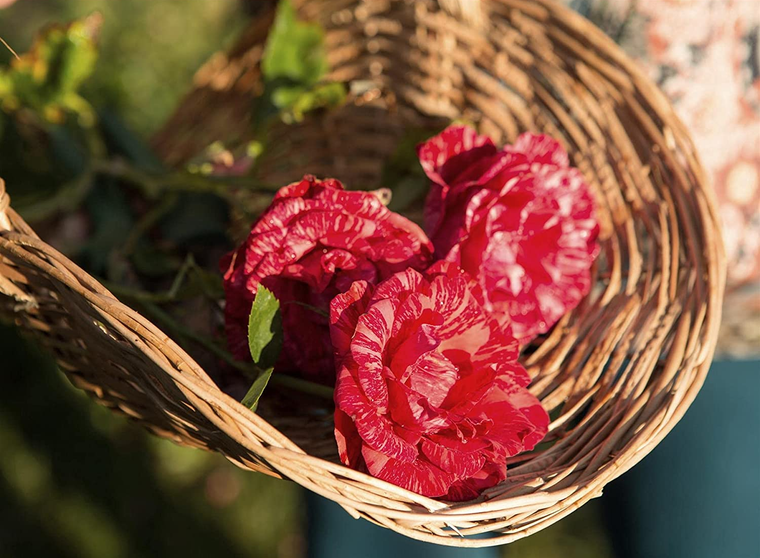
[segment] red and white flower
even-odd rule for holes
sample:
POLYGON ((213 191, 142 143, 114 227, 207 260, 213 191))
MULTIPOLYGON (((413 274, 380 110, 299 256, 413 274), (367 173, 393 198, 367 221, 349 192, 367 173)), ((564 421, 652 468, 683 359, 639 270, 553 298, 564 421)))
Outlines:
POLYGON ((485 307, 504 323, 509 322, 516 337, 524 344, 537 335, 546 332, 567 312, 576 306, 590 290, 592 264, 598 253, 597 239, 599 228, 595 217, 593 197, 581 173, 569 165, 568 155, 558 142, 547 136, 527 133, 520 136, 514 145, 498 149, 489 138, 479 135, 469 127, 453 126, 419 146, 418 153, 423 168, 432 183, 426 203, 425 222, 427 231, 434 243, 436 256, 458 264, 477 281, 482 290, 485 307))
POLYGON ((249 314, 259 283, 271 290, 280 302, 284 336, 283 349, 276 367, 278 372, 293 372, 329 385, 334 381, 335 371, 327 314, 333 296, 348 290, 357 279, 373 285, 401 270, 426 268, 431 263, 432 245, 421 229, 406 218, 387 209, 375 193, 359 191, 345 191, 341 183, 335 179, 318 180, 311 175, 302 180, 280 189, 270 206, 253 226, 248 239, 234 252, 221 261, 226 295, 226 330, 229 346, 235 357, 242 360, 250 359, 247 336, 249 314))
POLYGON ((409 268, 374 286, 366 281, 358 281, 331 302, 331 331, 338 369, 335 397, 335 432, 341 460, 349 466, 423 495, 454 500, 468 500, 506 478, 506 458, 533 448, 546 435, 549 419, 540 402, 525 389, 531 379, 517 360, 519 347, 514 337, 483 308, 472 288, 478 289, 461 269, 447 262, 439 262, 423 274, 409 268))

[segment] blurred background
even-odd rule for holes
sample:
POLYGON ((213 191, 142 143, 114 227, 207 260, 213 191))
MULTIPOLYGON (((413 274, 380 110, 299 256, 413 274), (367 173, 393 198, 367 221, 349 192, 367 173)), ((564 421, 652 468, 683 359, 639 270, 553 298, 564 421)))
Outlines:
MULTIPOLYGON (((347 515, 309 499, 295 484, 240 470, 220 456, 180 447, 149 435, 131 423, 95 405, 68 383, 48 358, 21 337, 12 326, 0 326, 0 556, 8 558, 46 556, 80 558, 206 556, 295 558, 331 554, 318 546, 315 529, 354 528, 347 515), (329 525, 306 517, 309 509, 322 517, 344 514, 329 525)), ((760 361, 750 359, 760 351, 760 331, 743 321, 724 334, 726 346, 745 360, 718 362, 696 404, 676 430, 642 465, 608 488, 607 493, 556 525, 492 554, 525 558, 604 558, 632 556, 760 556, 760 487, 756 467, 760 457, 758 404, 760 361), (746 438, 747 424, 756 430, 746 438)), ((721 209, 732 221, 729 251, 742 293, 756 289, 760 258, 760 143, 758 45, 759 3, 753 0, 736 1, 570 1, 571 6, 592 19, 643 63, 680 107, 703 149, 709 150, 729 128, 744 138, 733 161, 710 152, 706 160, 721 195, 721 209), (719 97, 704 65, 706 59, 717 68, 737 57, 736 74, 720 81, 724 89, 719 97), (663 13, 672 18, 691 16, 690 31, 677 40, 663 13), (702 97, 678 80, 701 88, 702 97)), ((106 1, 0 0, 0 36, 19 54, 28 50, 40 26, 101 13, 100 56, 91 77, 82 85, 81 95, 145 146, 166 121, 192 83, 194 73, 213 53, 230 47, 256 13, 256 3, 236 0, 132 0, 106 1)), ((6 127, 0 152, 0 177, 20 177, 36 187, 71 176, 48 165, 43 154, 13 152, 6 127)), ((383 543, 403 557, 405 541, 391 537, 383 543)), ((0 47, 0 66, 11 61, 11 52, 0 47)), ((67 158, 65 144, 57 154, 67 158)))

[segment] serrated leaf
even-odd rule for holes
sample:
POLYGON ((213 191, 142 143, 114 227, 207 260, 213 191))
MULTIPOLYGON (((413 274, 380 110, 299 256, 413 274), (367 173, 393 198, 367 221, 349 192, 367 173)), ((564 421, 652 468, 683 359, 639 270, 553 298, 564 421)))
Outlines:
POLYGON ((249 390, 242 400, 241 403, 253 411, 256 411, 260 398, 272 375, 274 368, 268 368, 260 373, 258 377, 254 381, 249 390))
POLYGON ((279 302, 272 292, 259 284, 253 304, 249 320, 249 328, 248 333, 249 347, 253 362, 261 370, 273 368, 278 358, 282 345, 283 334, 279 302))

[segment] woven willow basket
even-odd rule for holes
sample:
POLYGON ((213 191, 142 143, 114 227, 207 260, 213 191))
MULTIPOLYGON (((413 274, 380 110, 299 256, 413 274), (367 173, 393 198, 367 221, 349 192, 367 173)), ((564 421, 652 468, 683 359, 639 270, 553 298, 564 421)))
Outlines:
MULTIPOLYGON (((407 128, 464 117, 498 141, 511 141, 523 130, 543 131, 561 139, 595 191, 601 227, 602 252, 595 269, 596 286, 589 297, 522 359, 534 379, 530 389, 552 414, 547 449, 511 459, 507 480, 472 502, 450 504, 422 497, 339 465, 328 412, 296 415, 292 405, 268 404, 256 415, 222 392, 194 360, 154 325, 111 295, 103 286, 36 236, 11 207, 0 181, 0 302, 2 311, 51 350, 70 380, 104 405, 133 417, 154 433, 181 444, 218 451, 243 468, 288 478, 342 505, 348 512, 416 539, 453 546, 476 547, 507 543, 544 529, 602 493, 603 487, 641 460, 673 428, 695 398, 710 365, 719 326, 725 264, 713 199, 688 135, 662 94, 606 36, 578 15, 547 0, 419 1, 302 0, 296 3, 303 17, 319 20, 324 27, 333 80, 375 83, 374 92, 353 96, 346 107, 273 132, 285 148, 260 165, 261 179, 284 184, 308 171, 367 186, 378 184, 383 163, 407 128)), ((263 13, 230 55, 216 55, 196 76, 196 86, 157 140, 158 149, 168 163, 179 164, 216 137, 245 136, 251 97, 261 90, 258 66, 272 13, 263 13)))

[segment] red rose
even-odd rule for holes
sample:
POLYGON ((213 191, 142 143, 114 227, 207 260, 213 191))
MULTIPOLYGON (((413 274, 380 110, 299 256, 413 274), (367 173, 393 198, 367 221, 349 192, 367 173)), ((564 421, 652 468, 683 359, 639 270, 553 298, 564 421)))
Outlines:
POLYGON ((449 262, 439 262, 423 274, 410 269, 396 274, 374 287, 365 281, 356 281, 346 293, 337 296, 331 303, 331 331, 338 369, 335 394, 335 433, 341 460, 351 467, 423 495, 457 501, 470 499, 506 478, 506 458, 533 448, 546 435, 549 419, 539 401, 525 389, 531 379, 518 361, 518 345, 511 333, 486 312, 470 289, 477 288, 463 271, 449 262))
POLYGON ((499 319, 511 321, 513 333, 522 344, 547 331, 568 311, 575 307, 589 291, 591 284, 591 266, 598 253, 596 240, 599 229, 595 216, 593 198, 580 172, 569 166, 568 156, 558 142, 545 135, 522 134, 514 145, 498 149, 489 138, 477 135, 470 127, 451 127, 417 148, 422 166, 432 183, 425 210, 426 229, 435 246, 436 256, 458 264, 476 279, 482 289, 485 307, 499 319))
POLYGON ((335 371, 327 315, 332 297, 348 289, 354 281, 361 280, 374 284, 405 268, 425 269, 431 261, 432 245, 420 228, 405 218, 387 209, 374 193, 359 191, 345 191, 339 181, 332 179, 321 181, 306 175, 301 181, 282 188, 268 208, 254 225, 248 238, 240 248, 222 260, 226 298, 226 330, 229 346, 235 357, 242 360, 250 359, 247 337, 248 318, 258 285, 262 284, 273 292, 280 302, 284 336, 282 353, 276 367, 278 371, 299 373, 309 378, 329 384, 334 381, 335 371))

